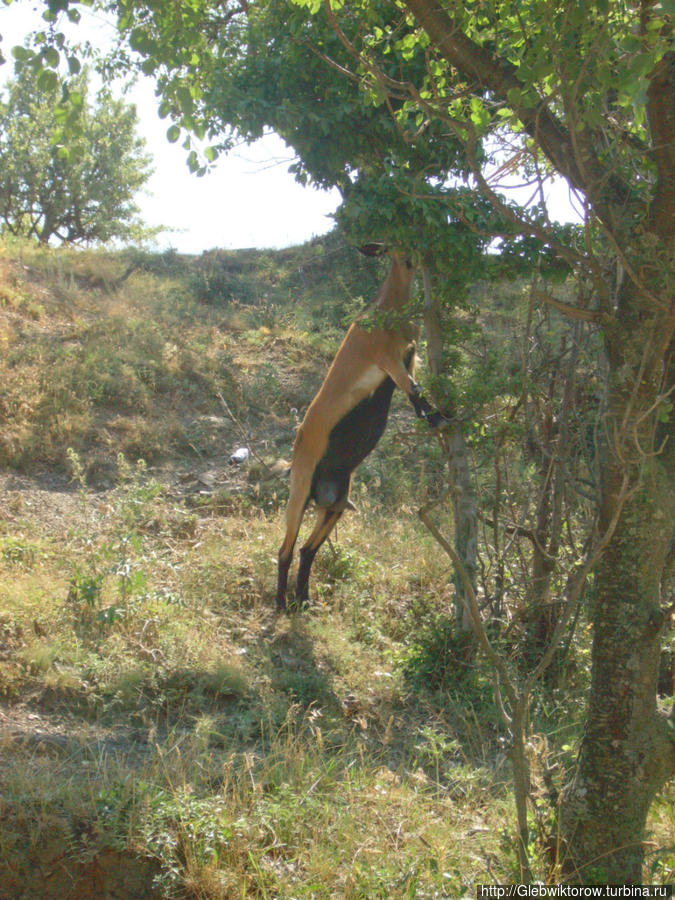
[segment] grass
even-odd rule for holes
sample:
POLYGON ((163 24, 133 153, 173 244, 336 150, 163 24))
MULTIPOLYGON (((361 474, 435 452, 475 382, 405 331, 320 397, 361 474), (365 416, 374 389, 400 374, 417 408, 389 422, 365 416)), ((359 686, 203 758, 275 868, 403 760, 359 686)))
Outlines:
POLYGON ((347 526, 340 558, 325 554, 317 568, 318 604, 310 614, 278 620, 271 611, 272 557, 280 526, 279 514, 198 518, 193 534, 176 533, 169 524, 183 515, 138 472, 102 499, 88 490, 76 498, 68 530, 35 528, 35 545, 10 541, 0 563, 0 618, 3 640, 2 690, 8 707, 40 718, 49 730, 67 722, 69 740, 49 743, 62 732, 47 733, 39 755, 9 741, 1 770, 5 806, 18 829, 3 838, 5 859, 21 857, 12 835, 28 829, 39 848, 47 835, 60 835, 71 868, 85 851, 72 823, 87 821, 95 848, 111 847, 158 863, 153 882, 163 896, 226 897, 426 897, 458 895, 472 881, 485 879, 511 811, 504 773, 472 723, 438 723, 436 734, 416 698, 409 698, 395 655, 401 644, 392 620, 406 606, 412 578, 405 562, 388 572, 385 559, 406 536, 392 521, 387 540, 377 547, 365 540, 365 531, 379 513, 370 510, 347 526), (470 763, 465 746, 467 733, 484 758, 470 763))
MULTIPOLYGON (((92 473, 106 470, 106 460, 118 453, 155 462, 165 456, 168 447, 175 454, 212 454, 232 422, 222 424, 223 408, 217 396, 223 396, 236 415, 241 409, 263 412, 285 409, 290 395, 275 373, 286 342, 283 332, 259 324, 246 330, 244 339, 235 341, 231 334, 239 314, 234 309, 228 322, 217 308, 196 303, 183 279, 139 271, 114 291, 105 287, 125 272, 126 258, 112 254, 101 259, 106 276, 92 277, 92 256, 21 249, 17 260, 6 247, 2 260, 6 294, 24 299, 0 304, 0 342, 5 349, 0 360, 0 379, 3 384, 2 411, 4 425, 0 439, 0 465, 31 471, 38 465, 66 467, 65 450, 71 446, 83 457, 92 473), (26 315, 24 305, 32 302, 44 305, 46 315, 35 318, 26 315)), ((255 317, 249 310, 249 326, 255 317)))
MULTIPOLYGON (((419 442, 399 401, 379 451, 360 468, 352 497, 360 510, 345 517, 335 541, 316 557, 310 611, 278 618, 272 600, 286 486, 256 462, 244 471, 228 466, 229 452, 245 440, 267 464, 288 453, 297 413, 307 405, 336 337, 300 328, 288 306, 217 304, 212 279, 181 258, 151 259, 117 288, 128 261, 120 254, 73 254, 6 246, 0 253, 0 384, 2 487, 0 494, 0 790, 0 895, 25 900, 74 897, 177 898, 433 898, 466 896, 474 884, 515 880, 514 823, 507 757, 486 671, 447 665, 445 619, 452 602, 451 573, 415 516, 420 495, 433 494, 440 466, 436 448, 419 442)), ((544 774, 555 764, 561 772, 577 738, 583 686, 535 709, 542 738, 532 746, 536 804, 532 815, 537 875, 547 877, 544 774)), ((653 808, 653 881, 671 881, 675 867, 672 803, 653 808)), ((283 255, 278 276, 265 268, 268 290, 278 290, 292 265, 283 255)))

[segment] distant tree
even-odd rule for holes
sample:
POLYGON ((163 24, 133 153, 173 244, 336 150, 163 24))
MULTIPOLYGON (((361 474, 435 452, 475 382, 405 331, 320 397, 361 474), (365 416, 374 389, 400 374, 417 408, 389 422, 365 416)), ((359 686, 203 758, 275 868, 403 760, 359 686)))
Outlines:
POLYGON ((99 92, 93 104, 89 102, 88 73, 83 72, 71 79, 65 92, 60 78, 53 72, 36 72, 35 67, 22 66, 0 100, 0 229, 5 233, 37 239, 42 245, 54 240, 71 244, 105 243, 113 238, 135 239, 149 234, 138 217, 133 195, 146 184, 151 173, 151 158, 144 152, 145 140, 136 134, 137 116, 135 107, 112 97, 106 89, 99 92))

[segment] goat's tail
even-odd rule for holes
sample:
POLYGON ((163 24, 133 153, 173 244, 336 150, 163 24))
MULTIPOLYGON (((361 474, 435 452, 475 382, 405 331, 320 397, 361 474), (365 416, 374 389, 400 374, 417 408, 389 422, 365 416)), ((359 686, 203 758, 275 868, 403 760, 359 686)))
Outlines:
POLYGON ((291 470, 291 463, 283 459, 277 459, 269 468, 270 472, 279 478, 288 478, 291 470))

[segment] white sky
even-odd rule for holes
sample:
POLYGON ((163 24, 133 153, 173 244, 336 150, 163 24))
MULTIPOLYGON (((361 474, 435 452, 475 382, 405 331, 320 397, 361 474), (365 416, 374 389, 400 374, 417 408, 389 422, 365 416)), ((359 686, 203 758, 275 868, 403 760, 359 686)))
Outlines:
MULTIPOLYGON (((172 230, 157 238, 159 248, 172 247, 183 253, 199 253, 210 248, 283 247, 300 243, 330 230, 333 223, 330 215, 339 203, 338 191, 325 192, 299 185, 288 171, 294 153, 273 133, 252 145, 239 148, 220 158, 211 172, 200 179, 188 171, 185 151, 179 144, 169 144, 165 135, 170 122, 159 118, 152 80, 148 78, 138 83, 126 99, 136 104, 139 118, 139 131, 147 141, 147 148, 154 159, 155 171, 144 192, 137 199, 144 222, 149 226, 162 225, 172 230)), ((0 4, 0 30, 3 52, 8 61, 0 70, 0 88, 14 72, 10 55, 11 47, 22 43, 28 33, 43 26, 41 15, 45 7, 41 0, 15 0, 8 8, 0 4)), ((106 45, 112 38, 114 26, 80 6, 83 20, 75 31, 59 24, 66 32, 84 39, 83 34, 96 46, 106 45)), ((552 186, 549 196, 551 216, 561 220, 577 218, 569 201, 567 184, 552 186)))

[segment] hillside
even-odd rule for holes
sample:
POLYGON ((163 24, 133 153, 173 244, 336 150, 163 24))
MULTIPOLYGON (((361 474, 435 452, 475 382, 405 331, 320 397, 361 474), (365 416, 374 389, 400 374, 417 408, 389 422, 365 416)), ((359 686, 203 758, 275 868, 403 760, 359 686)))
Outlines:
MULTIPOLYGON (((387 435, 358 473, 352 498, 358 507, 315 561, 310 611, 278 617, 272 600, 287 484, 271 469, 289 454, 295 427, 317 387, 349 319, 378 282, 382 272, 330 239, 283 251, 216 252, 192 259, 169 254, 40 251, 23 245, 0 245, 0 803, 0 899, 29 900, 108 898, 437 898, 463 896, 477 884, 518 880, 507 748, 492 697, 490 672, 479 658, 468 670, 448 624, 454 588, 447 563, 415 515, 422 502, 438 494, 443 464, 433 439, 415 426, 405 403, 397 397, 387 435), (230 465, 231 452, 245 443, 253 453, 248 465, 230 465)), ((582 642, 574 675, 535 706, 537 740, 530 747, 535 803, 532 814, 538 871, 546 874, 551 846, 544 799, 574 751, 588 675, 582 642)), ((653 815, 653 882, 673 880, 675 819, 665 800, 653 815)), ((504 323, 499 300, 490 300, 475 331, 476 353, 504 323)))

